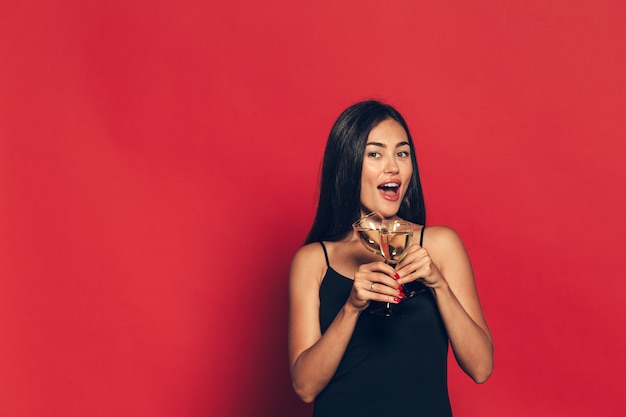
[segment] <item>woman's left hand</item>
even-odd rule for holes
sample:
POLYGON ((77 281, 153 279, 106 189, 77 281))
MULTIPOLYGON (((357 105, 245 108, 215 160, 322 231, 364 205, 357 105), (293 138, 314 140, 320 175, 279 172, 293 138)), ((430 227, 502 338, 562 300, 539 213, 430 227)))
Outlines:
POLYGON ((430 256, 428 250, 418 244, 413 244, 404 258, 396 267, 396 272, 399 277, 397 282, 401 284, 406 284, 410 282, 418 280, 428 287, 435 288, 445 280, 439 269, 430 256))

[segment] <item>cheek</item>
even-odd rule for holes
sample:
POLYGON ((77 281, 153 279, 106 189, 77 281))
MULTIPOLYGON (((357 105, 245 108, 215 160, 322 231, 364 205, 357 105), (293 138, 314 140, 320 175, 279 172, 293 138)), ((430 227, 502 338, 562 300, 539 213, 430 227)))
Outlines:
POLYGON ((409 163, 405 165, 404 169, 402 171, 402 175, 403 175, 405 180, 407 181, 411 179, 412 178, 413 168, 412 164, 409 161, 409 163))
POLYGON ((362 184, 370 182, 375 182, 378 177, 378 175, 379 169, 371 164, 364 164, 362 168, 361 178, 361 182, 362 184))
POLYGON ((364 165, 362 170, 361 177, 360 186, 361 184, 360 197, 361 201, 371 195, 373 187, 377 186, 377 176, 372 167, 368 167, 364 165))

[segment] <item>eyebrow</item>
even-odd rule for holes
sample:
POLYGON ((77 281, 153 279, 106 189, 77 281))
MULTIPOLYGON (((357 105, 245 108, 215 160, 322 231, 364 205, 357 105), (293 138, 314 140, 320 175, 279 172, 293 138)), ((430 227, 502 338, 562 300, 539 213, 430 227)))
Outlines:
MULTIPOLYGON (((380 147, 385 148, 387 147, 386 144, 381 143, 377 142, 367 142, 366 145, 367 146, 371 145, 380 147)), ((403 146, 409 146, 409 143, 406 141, 398 143, 395 147, 397 148, 403 146)))

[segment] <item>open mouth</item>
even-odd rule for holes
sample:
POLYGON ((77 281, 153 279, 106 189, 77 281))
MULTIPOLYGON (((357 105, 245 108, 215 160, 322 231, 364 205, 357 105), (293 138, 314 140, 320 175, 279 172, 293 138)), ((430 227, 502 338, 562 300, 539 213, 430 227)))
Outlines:
POLYGON ((399 190, 400 184, 393 182, 389 182, 379 185, 377 188, 382 191, 385 195, 392 196, 398 195, 397 194, 399 190))

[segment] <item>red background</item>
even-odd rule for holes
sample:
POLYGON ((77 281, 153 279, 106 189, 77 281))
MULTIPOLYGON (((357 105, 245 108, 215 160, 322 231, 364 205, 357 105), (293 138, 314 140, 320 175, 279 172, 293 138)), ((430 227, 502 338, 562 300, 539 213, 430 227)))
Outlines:
POLYGON ((339 112, 357 100, 376 96, 392 103, 406 116, 415 138, 431 223, 445 223, 459 230, 473 259, 479 290, 496 344, 496 372, 486 384, 478 387, 452 365, 449 380, 453 407, 457 416, 623 416, 626 333, 623 324, 625 204, 626 4, 622 0, 395 1, 245 2, 208 1, 24 1, 1 4, 0 8, 0 416, 306 416, 311 411, 292 392, 288 373, 286 341, 288 267, 313 218, 317 174, 327 134, 339 112))

